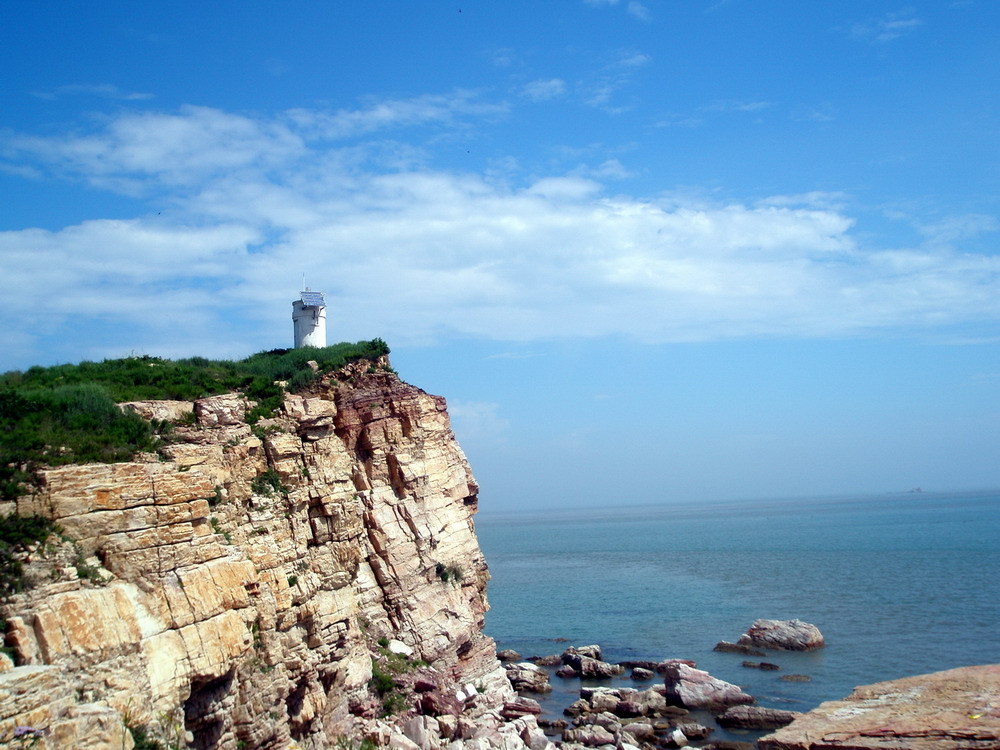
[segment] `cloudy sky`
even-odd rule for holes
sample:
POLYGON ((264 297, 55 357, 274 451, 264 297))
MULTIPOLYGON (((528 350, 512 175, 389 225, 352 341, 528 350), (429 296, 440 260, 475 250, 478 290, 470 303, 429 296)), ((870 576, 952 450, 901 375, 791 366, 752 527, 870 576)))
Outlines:
POLYGON ((992 0, 803 3, 799 0, 537 0, 149 3, 6 0, 0 45, 0 370, 128 355, 239 357, 291 343, 290 304, 303 282, 329 296, 330 342, 383 337, 404 379, 448 398, 457 432, 480 480, 484 509, 637 503, 1000 486, 1000 5, 992 0))

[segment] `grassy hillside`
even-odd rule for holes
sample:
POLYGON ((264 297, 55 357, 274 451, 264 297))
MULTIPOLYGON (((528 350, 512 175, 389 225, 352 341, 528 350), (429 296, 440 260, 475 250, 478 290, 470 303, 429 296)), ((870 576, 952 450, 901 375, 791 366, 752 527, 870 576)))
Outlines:
POLYGON ((138 451, 153 450, 173 426, 164 423, 152 424, 131 413, 122 412, 115 404, 123 401, 169 399, 186 400, 240 390, 259 404, 247 417, 252 422, 271 413, 281 402, 283 391, 297 392, 306 388, 320 373, 332 371, 358 359, 374 360, 390 351, 382 339, 324 347, 262 352, 238 361, 210 360, 200 357, 174 361, 146 356, 15 371, 0 375, 0 497, 7 500, 19 495, 37 465, 125 461, 138 451), (320 365, 318 374, 305 364, 311 359, 320 365), (287 382, 284 390, 276 381, 287 382))

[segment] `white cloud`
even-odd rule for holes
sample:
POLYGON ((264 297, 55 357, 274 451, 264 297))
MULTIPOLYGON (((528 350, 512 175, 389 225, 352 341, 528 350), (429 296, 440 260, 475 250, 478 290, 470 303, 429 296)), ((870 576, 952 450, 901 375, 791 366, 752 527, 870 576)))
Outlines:
POLYGON ((39 91, 33 92, 33 96, 47 100, 53 100, 70 95, 94 96, 109 99, 123 101, 138 101, 152 99, 153 95, 149 93, 122 91, 118 86, 108 83, 102 84, 74 84, 61 86, 49 91, 39 91))
MULTIPOLYGON (((880 328, 934 326, 1000 319, 1000 257, 962 250, 968 238, 999 229, 994 216, 963 216, 924 225, 925 242, 917 247, 885 249, 862 246, 854 237, 845 197, 834 192, 772 197, 750 204, 606 195, 601 181, 628 173, 617 160, 519 185, 422 167, 379 172, 350 148, 336 148, 312 128, 321 115, 307 112, 304 127, 188 107, 175 114, 121 115, 90 136, 17 139, 16 154, 64 174, 157 194, 166 207, 160 217, 88 221, 55 231, 28 229, 0 233, 0 329, 22 332, 16 350, 33 359, 24 335, 77 337, 98 324, 115 333, 115 345, 172 355, 211 352, 237 354, 287 343, 290 296, 306 271, 313 287, 328 291, 332 338, 382 338, 400 344, 458 336, 523 342, 561 337, 625 336, 644 341, 682 341, 754 336, 845 336, 880 328), (37 313, 39 294, 46 300, 45 315, 37 313)), ((74 356, 89 356, 80 346, 105 352, 108 342, 78 344, 74 356)))
POLYGON ((453 428, 461 443, 470 444, 478 442, 502 442, 509 431, 510 421, 500 416, 500 407, 498 403, 455 400, 448 400, 448 412, 451 418, 453 428))
POLYGON ((540 79, 530 82, 523 87, 522 91, 524 96, 535 101, 542 101, 556 98, 563 95, 566 91, 566 86, 565 81, 557 78, 551 79, 540 79))
POLYGON ((892 41, 913 32, 922 25, 923 21, 915 16, 913 8, 906 8, 899 11, 889 13, 879 18, 853 24, 850 28, 850 34, 855 38, 863 40, 882 43, 892 41))
POLYGON ((628 13, 639 20, 645 21, 647 22, 652 20, 652 15, 647 6, 639 2, 633 0, 628 3, 627 10, 628 13))

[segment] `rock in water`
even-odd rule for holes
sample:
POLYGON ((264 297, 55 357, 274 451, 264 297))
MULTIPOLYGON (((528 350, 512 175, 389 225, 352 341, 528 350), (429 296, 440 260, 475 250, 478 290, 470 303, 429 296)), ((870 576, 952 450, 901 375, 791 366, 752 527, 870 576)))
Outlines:
POLYGON ((840 748, 855 750, 992 750, 1000 747, 1000 664, 962 668, 859 687, 844 700, 827 702, 797 719, 790 725, 760 739, 757 744, 760 750, 833 750, 840 748))
POLYGON ((731 728, 756 729, 774 729, 788 725, 802 714, 798 712, 754 706, 741 705, 730 708, 716 719, 721 726, 731 728))
POLYGON ((760 648, 799 651, 811 651, 825 646, 824 637, 816 626, 799 620, 775 620, 759 619, 738 639, 737 645, 760 648))
POLYGON ((744 692, 736 685, 714 678, 707 672, 690 667, 682 663, 669 665, 665 675, 666 699, 669 703, 690 709, 721 710, 734 705, 754 703, 754 698, 744 692))

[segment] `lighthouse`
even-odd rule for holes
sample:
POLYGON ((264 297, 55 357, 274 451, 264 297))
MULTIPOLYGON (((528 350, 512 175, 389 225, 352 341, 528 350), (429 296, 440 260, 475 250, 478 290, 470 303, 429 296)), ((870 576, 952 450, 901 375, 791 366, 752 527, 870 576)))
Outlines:
POLYGON ((308 346, 319 347, 326 347, 326 312, 325 297, 322 292, 313 291, 308 287, 300 293, 300 298, 292 302, 293 310, 292 314, 294 330, 294 347, 299 348, 308 346))

